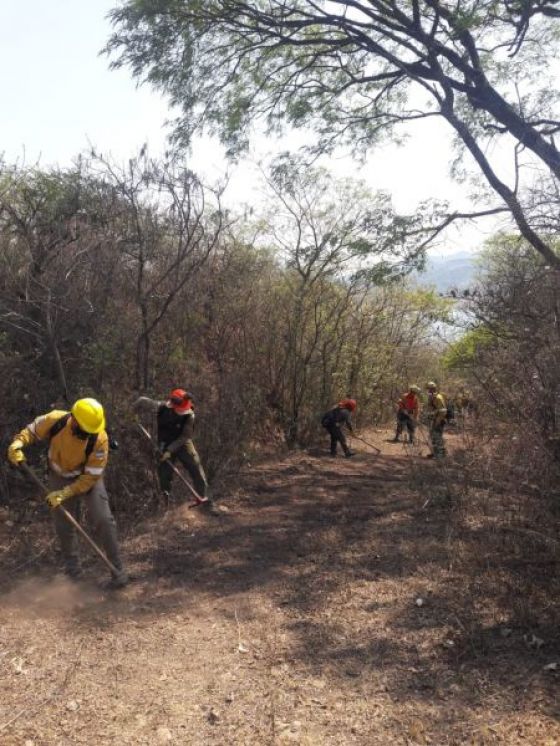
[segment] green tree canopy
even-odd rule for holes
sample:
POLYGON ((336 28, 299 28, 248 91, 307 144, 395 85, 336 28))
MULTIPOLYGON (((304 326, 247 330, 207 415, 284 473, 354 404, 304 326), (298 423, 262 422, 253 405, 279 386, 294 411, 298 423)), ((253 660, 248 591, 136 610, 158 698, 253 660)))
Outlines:
POLYGON ((176 138, 187 143, 197 127, 203 126, 220 135, 234 153, 247 145, 251 122, 266 120, 270 132, 286 126, 312 126, 317 134, 317 149, 325 150, 345 141, 357 149, 367 148, 404 122, 430 117, 444 118, 476 162, 499 201, 494 210, 508 209, 525 239, 558 269, 560 261, 532 220, 539 200, 524 199, 519 188, 519 154, 525 148, 543 169, 544 178, 560 178, 560 154, 551 137, 560 126, 556 110, 557 98, 547 72, 557 55, 560 11, 553 0, 460 0, 452 4, 438 0, 360 0, 345 1, 263 0, 248 2, 218 0, 130 0, 111 13, 116 30, 107 47, 117 55, 113 66, 130 65, 134 74, 168 93, 182 113, 176 124, 176 138), (516 145, 514 165, 516 176, 509 184, 492 166, 485 147, 491 139, 511 135, 516 145))

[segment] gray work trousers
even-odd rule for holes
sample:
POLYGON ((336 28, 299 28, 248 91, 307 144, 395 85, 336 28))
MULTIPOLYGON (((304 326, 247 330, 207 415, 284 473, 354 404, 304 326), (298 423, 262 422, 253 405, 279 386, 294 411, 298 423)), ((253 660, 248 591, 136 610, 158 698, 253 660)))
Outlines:
POLYGON ((432 424, 430 431, 430 437, 433 453, 436 458, 441 458, 445 457, 446 453, 445 445, 443 435, 445 424, 446 423, 442 422, 437 424, 432 424))
MULTIPOLYGON (((171 461, 179 460, 189 473, 193 482, 195 489, 199 496, 203 498, 207 496, 208 485, 205 473, 198 454, 192 440, 187 440, 185 444, 172 456, 171 461)), ((174 472, 167 460, 159 464, 158 471, 160 486, 163 491, 170 492, 174 472)))
MULTIPOLYGON (((118 570, 122 570, 122 563, 118 545, 116 523, 111 511, 107 492, 102 478, 100 478, 89 492, 65 500, 62 505, 76 520, 80 520, 81 505, 84 504, 87 510, 88 518, 95 536, 101 544, 109 560, 118 570)), ((54 508, 52 512, 56 531, 60 545, 62 555, 66 570, 71 573, 78 569, 78 555, 76 543, 75 529, 60 510, 54 508)), ((74 479, 66 479, 52 472, 49 476, 49 488, 54 491, 68 486, 74 479)))

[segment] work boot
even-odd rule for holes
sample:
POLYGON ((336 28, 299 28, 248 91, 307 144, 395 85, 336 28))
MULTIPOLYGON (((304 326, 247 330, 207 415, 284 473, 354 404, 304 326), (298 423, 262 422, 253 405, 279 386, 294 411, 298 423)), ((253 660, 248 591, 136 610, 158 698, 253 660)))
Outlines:
POLYGON ((433 453, 428 453, 425 458, 427 459, 431 459, 435 458, 435 454, 433 453))
POLYGON ((64 570, 64 575, 71 580, 79 580, 82 576, 82 570, 80 566, 77 561, 71 561, 65 563, 64 570))
POLYGON ((395 437, 389 440, 388 442, 392 443, 396 443, 399 442, 399 438, 400 437, 396 436, 395 437))
POLYGON ((216 516, 220 514, 219 510, 216 507, 212 499, 207 499, 202 503, 200 505, 200 509, 207 514, 216 516))
POLYGON ((127 586, 130 582, 130 578, 127 573, 123 569, 116 575, 112 575, 109 581, 105 585, 106 589, 111 590, 116 590, 121 589, 127 586))
POLYGON ((349 450, 345 453, 345 457, 348 458, 352 457, 353 456, 357 454, 354 451, 350 450, 349 450))

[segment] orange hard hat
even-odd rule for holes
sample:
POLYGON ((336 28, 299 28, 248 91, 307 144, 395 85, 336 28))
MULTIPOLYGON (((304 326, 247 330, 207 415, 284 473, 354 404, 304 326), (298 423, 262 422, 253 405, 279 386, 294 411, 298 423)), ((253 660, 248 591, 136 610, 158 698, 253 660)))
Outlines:
POLYGON ((344 399, 339 402, 339 407, 347 409, 352 412, 354 412, 356 408, 356 400, 352 399, 344 399))
POLYGON ((172 390, 169 396, 169 403, 172 409, 178 414, 183 414, 192 409, 192 395, 182 389, 177 388, 172 390))

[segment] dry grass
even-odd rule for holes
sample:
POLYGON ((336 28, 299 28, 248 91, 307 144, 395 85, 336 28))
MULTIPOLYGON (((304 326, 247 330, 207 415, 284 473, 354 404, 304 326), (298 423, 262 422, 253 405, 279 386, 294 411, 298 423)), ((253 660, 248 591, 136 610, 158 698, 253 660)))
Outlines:
MULTIPOLYGON (((28 581, 39 567, 23 567, 6 580, 0 615, 3 633, 0 655, 0 724, 3 744, 216 744, 438 744, 560 744, 557 702, 558 673, 543 667, 560 659, 556 575, 557 549, 554 543, 511 530, 531 509, 521 495, 485 487, 476 461, 457 438, 450 461, 442 470, 399 445, 385 444, 386 432, 369 434, 384 451, 378 458, 364 449, 352 460, 331 460, 314 450, 248 467, 224 500, 231 511, 217 520, 178 507, 161 519, 140 524, 125 545, 138 581, 118 596, 108 596, 95 585, 96 565, 89 566, 90 580, 69 592, 58 580, 48 580, 52 565, 44 564, 42 585, 28 581), (511 519, 503 509, 515 505, 511 519)), ((552 536, 551 524, 537 532, 552 536)))

